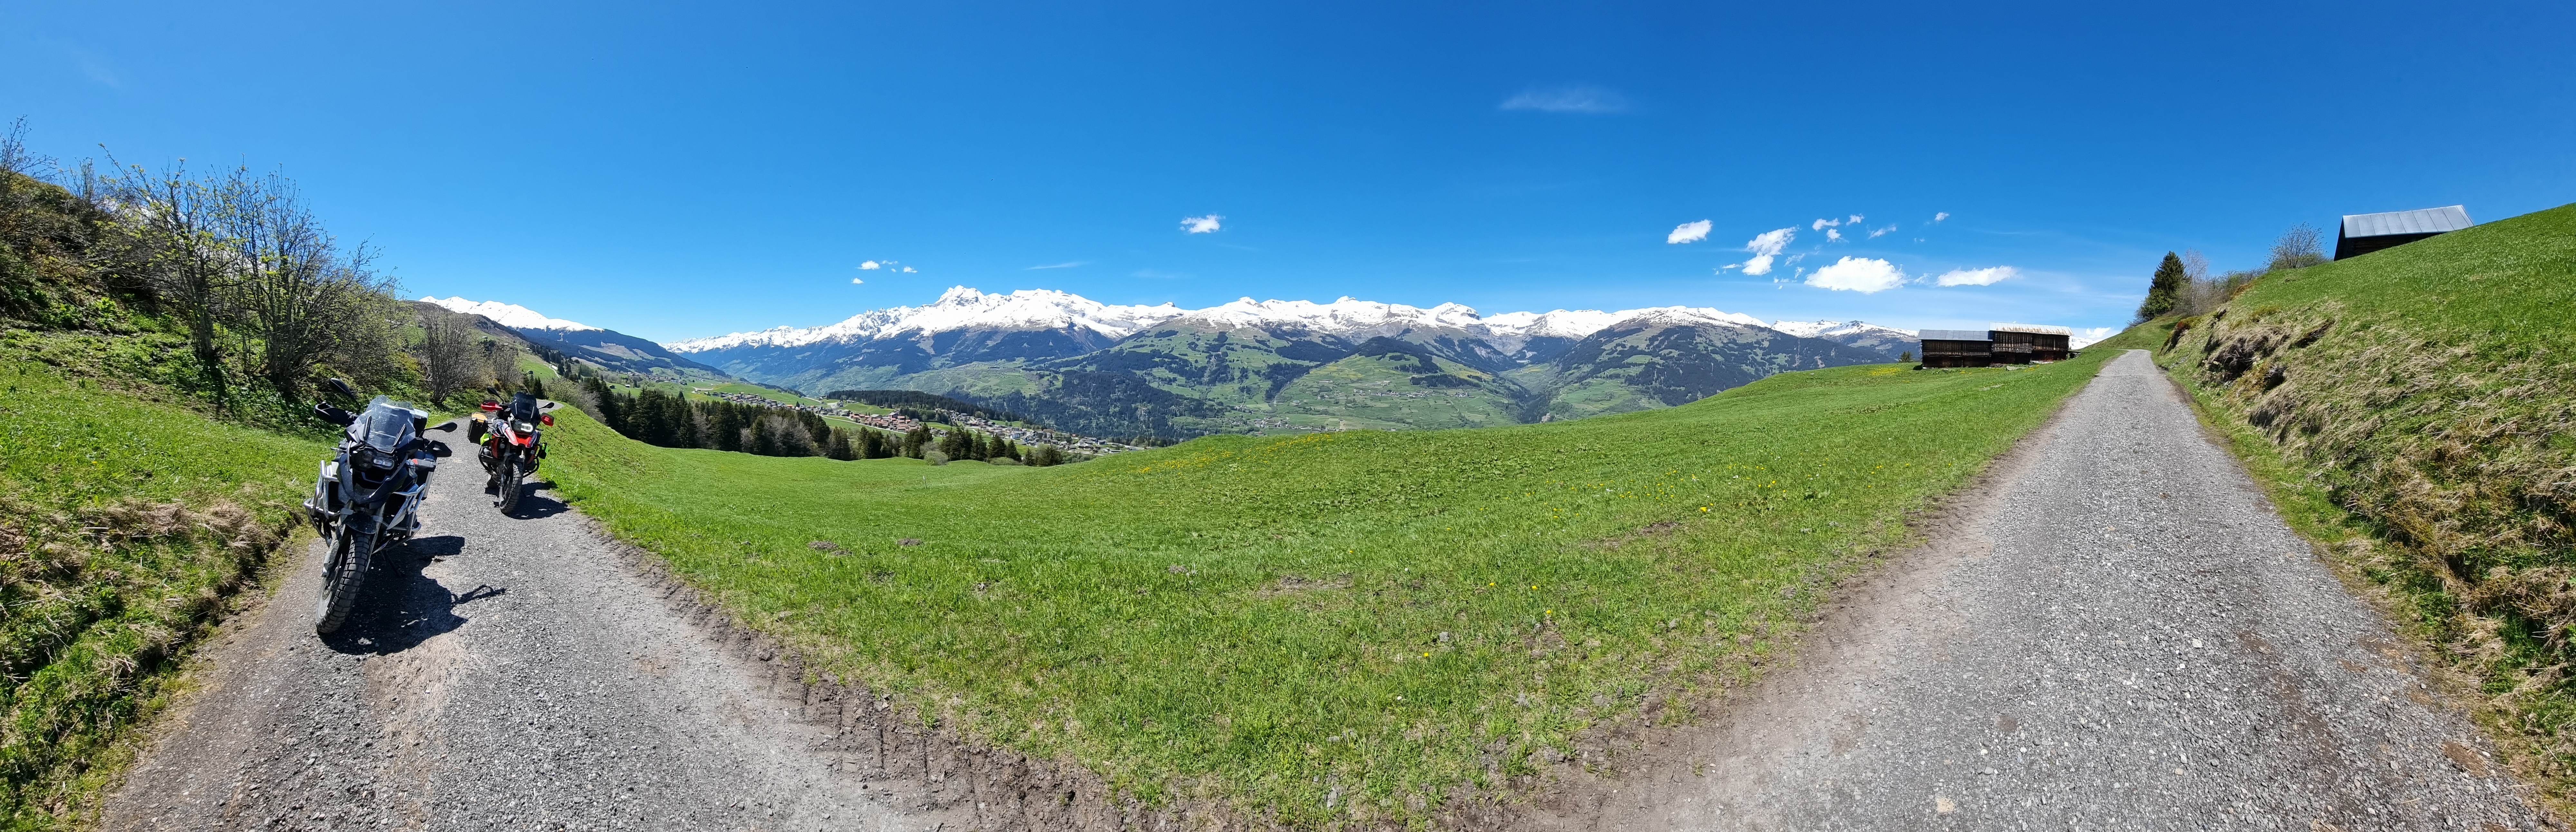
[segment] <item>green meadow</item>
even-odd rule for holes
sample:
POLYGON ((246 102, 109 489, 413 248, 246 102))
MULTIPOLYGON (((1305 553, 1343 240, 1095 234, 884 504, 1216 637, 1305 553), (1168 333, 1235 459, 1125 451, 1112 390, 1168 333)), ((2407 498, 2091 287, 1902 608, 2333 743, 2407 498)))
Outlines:
POLYGON ((2090 379, 2110 349, 2051 366, 1942 371, 1878 365, 1784 374, 1683 407, 1555 423, 1444 431, 1357 431, 1264 438, 1225 436, 1054 468, 768 457, 644 446, 568 412, 553 435, 551 474, 566 498, 717 596, 738 616, 809 648, 823 669, 894 694, 923 713, 989 742, 1085 766, 1141 798, 1213 797, 1297 824, 1424 820, 1445 801, 1482 790, 1507 797, 1545 764, 1571 756, 1584 732, 1613 719, 1688 720, 1700 695, 1747 678, 1788 643, 1831 582, 1869 554, 1908 543, 1903 517, 1961 484, 2090 379))
POLYGON ((283 434, 209 419, 184 398, 104 368, 151 366, 180 348, 175 339, 93 337, 10 330, 0 334, 0 609, 0 667, 8 679, 0 687, 0 828, 37 829, 89 822, 98 798, 131 750, 123 744, 137 721, 154 710, 184 654, 253 580, 298 514, 294 508, 332 444, 315 433, 283 434))

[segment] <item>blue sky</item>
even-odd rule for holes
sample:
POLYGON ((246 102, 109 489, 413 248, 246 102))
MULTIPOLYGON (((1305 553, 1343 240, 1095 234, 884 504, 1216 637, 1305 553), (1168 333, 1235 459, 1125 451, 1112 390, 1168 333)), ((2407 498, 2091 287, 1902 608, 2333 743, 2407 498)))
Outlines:
MULTIPOLYGON (((946 286, 1065 289, 1110 302, 1210 305, 1240 297, 1463 302, 1486 312, 1699 304, 1772 318, 1854 318, 1912 327, 2024 320, 2094 327, 2124 323, 2163 251, 2199 248, 2221 269, 2250 266, 2283 228, 2356 213, 2464 203, 2483 222, 2576 200, 2576 4, 2175 4, 2110 11, 2081 4, 1118 4, 579 5, 83 3, 0 1, 0 117, 27 116, 35 150, 70 159, 111 151, 126 163, 283 167, 343 238, 372 240, 412 292, 507 301, 660 340, 838 319, 866 308, 930 301, 946 286), (1841 259, 1882 260, 1914 282, 1867 294, 1798 282, 1841 259), (1744 275, 1749 239, 1794 227, 1769 275, 1744 275), (2016 274, 1993 285, 1941 287, 1926 278, 2004 265, 2016 274), (1668 243, 1677 226, 1703 220, 1704 241, 1668 243), (1189 234, 1182 219, 1214 214, 1218 230, 1189 234), (872 259, 917 271, 856 270, 872 259), (1845 219, 1830 241, 1815 219, 1845 219)), ((1874 263, 1833 275, 1886 278, 1874 263)))

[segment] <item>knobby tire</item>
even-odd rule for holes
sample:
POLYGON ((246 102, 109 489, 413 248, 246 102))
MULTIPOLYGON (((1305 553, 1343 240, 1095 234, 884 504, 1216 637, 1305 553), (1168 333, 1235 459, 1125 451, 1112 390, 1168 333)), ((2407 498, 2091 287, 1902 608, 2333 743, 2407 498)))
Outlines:
POLYGON ((505 460, 503 464, 504 468, 498 475, 498 505, 503 514, 515 514, 522 494, 524 477, 515 460, 505 460))
POLYGON ((331 551, 327 559, 317 603, 315 629, 318 634, 329 634, 339 629, 354 609, 367 574, 374 541, 371 533, 350 531, 345 528, 330 538, 331 551))

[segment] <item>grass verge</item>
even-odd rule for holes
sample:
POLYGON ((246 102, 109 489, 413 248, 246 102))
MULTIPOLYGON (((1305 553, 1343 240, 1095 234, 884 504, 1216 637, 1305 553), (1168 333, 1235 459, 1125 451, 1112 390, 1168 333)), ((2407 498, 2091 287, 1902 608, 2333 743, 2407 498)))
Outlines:
POLYGON ((1887 364, 1785 374, 1684 407, 1569 422, 1441 432, 1343 432, 1281 438, 1219 437, 1053 469, 765 457, 641 445, 568 412, 552 435, 550 470, 565 497, 721 600, 734 614, 807 649, 822 669, 901 697, 925 718, 1039 757, 1077 762, 1142 800, 1215 799, 1297 826, 1430 820, 1448 799, 1522 789, 1590 727, 1652 710, 1657 692, 1679 695, 1742 681, 1796 629, 1847 556, 1906 544, 1903 516, 1972 476, 2094 375, 2107 350, 2041 368, 1919 372, 1887 364))
POLYGON ((2576 741, 2565 735, 2576 714, 2576 689, 2567 672, 2576 651, 2576 458, 2576 326, 2565 313, 2576 306, 2576 205, 2488 224, 2350 260, 2266 276, 2207 318, 2163 322, 2159 358, 2268 491, 2293 527, 2313 540, 2449 673, 2461 678, 2476 715, 2547 804, 2563 812, 2576 785, 2576 741))
POLYGON ((292 528, 292 508, 310 484, 306 477, 332 446, 325 440, 216 422, 145 383, 98 373, 154 351, 154 340, 16 331, 0 343, 0 535, 0 720, 0 816, 11 829, 93 825, 100 796, 131 752, 123 743, 166 694, 185 651, 205 634, 292 528))

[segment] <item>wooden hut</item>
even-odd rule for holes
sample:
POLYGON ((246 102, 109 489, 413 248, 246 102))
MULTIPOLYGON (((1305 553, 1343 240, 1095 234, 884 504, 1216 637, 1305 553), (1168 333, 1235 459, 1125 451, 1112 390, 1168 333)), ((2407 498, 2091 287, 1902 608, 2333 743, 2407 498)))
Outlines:
POLYGON ((1979 367, 1989 366, 1992 362, 1991 352, 1993 344, 1991 333, 1985 331, 1925 329, 1918 334, 1921 341, 1921 366, 1934 368, 1979 367))
POLYGON ((2463 206, 2453 206, 2384 213, 2343 216, 2334 256, 2336 261, 2470 227, 2472 223, 2463 206))
POLYGON ((2036 361, 2057 361, 2066 359, 2070 353, 2071 327, 2007 323, 1990 324, 1989 336, 1993 345, 1991 349, 1993 363, 2027 364, 2036 361))

